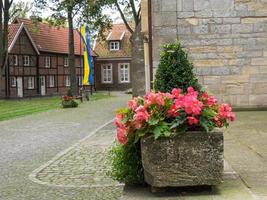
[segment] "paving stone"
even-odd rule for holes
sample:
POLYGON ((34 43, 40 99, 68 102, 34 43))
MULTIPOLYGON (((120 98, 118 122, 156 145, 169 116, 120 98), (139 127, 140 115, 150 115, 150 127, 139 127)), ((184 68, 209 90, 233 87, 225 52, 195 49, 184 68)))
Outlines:
MULTIPOLYGON (((29 178, 29 174, 34 170, 53 158, 57 154, 85 137, 91 132, 114 117, 114 110, 125 105, 125 103, 131 96, 118 94, 118 98, 114 97, 109 99, 105 99, 97 101, 85 102, 76 109, 51 111, 43 113, 31 115, 26 117, 0 122, 0 145, 2 149, 0 152, 0 200, 99 200, 119 199, 116 197, 121 193, 121 188, 115 187, 98 188, 60 187, 53 187, 32 182, 29 178)), ((60 181, 65 184, 71 184, 74 182, 78 185, 81 177, 90 183, 95 180, 86 178, 94 175, 83 176, 78 174, 70 179, 63 177, 59 177, 60 181)), ((64 167, 68 161, 66 159, 53 163, 54 168, 64 167)), ((83 159, 85 159, 87 155, 79 157, 81 163, 84 163, 83 159)), ((67 168, 66 175, 69 177, 71 170, 67 168)), ((85 166, 84 170, 91 170, 90 166, 85 166)), ((58 172, 52 169, 46 172, 53 173, 58 172)), ((41 173, 43 180, 47 174, 41 173)), ((56 182, 54 176, 49 179, 56 182)), ((101 150, 92 150, 92 152, 99 152, 101 150)), ((80 164, 76 167, 82 167, 80 164)), ((77 154, 72 154, 72 157, 77 154)))

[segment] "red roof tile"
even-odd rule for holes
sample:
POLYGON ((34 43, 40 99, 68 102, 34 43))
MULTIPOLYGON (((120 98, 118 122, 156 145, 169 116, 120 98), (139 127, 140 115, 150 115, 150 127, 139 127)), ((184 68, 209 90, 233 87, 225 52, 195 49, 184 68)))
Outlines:
MULTIPOLYGON (((20 24, 22 21, 29 32, 39 51, 49 52, 53 53, 57 53, 68 54, 68 28, 52 26, 46 23, 42 22, 36 23, 28 19, 17 19, 17 20, 20 24)), ((80 36, 77 30, 75 30, 74 33, 74 38, 75 54, 78 55, 83 51, 83 44, 80 40, 80 36)), ((94 51, 91 51, 91 52, 93 56, 97 56, 94 51)))
POLYGON ((8 27, 8 47, 10 46, 16 35, 20 27, 20 24, 10 24, 8 27))
POLYGON ((131 34, 126 27, 125 24, 114 24, 107 34, 105 34, 107 40, 105 41, 99 39, 96 43, 95 49, 94 49, 100 58, 112 58, 127 57, 131 57, 131 45, 130 40, 131 34), (120 50, 116 51, 110 51, 109 48, 109 42, 114 40, 121 40, 121 46, 120 50), (122 36, 125 31, 125 33, 122 39, 122 36))

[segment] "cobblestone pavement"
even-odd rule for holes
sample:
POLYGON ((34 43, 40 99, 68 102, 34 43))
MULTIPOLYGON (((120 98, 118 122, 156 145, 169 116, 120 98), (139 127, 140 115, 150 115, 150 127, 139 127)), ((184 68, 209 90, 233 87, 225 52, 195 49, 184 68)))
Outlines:
MULTIPOLYGON (((29 179, 29 174, 51 159, 60 152, 66 149, 85 137, 91 132, 112 119, 114 116, 114 110, 125 105, 126 100, 131 97, 128 95, 120 95, 116 97, 92 102, 86 102, 82 104, 76 109, 66 109, 50 111, 43 113, 36 114, 21 118, 0 122, 0 145, 1 149, 0 154, 0 200, 84 200, 91 199, 88 195, 91 189, 79 187, 54 187, 47 185, 37 184, 29 179)), ((94 188, 94 191, 103 191, 103 188, 94 188)))
POLYGON ((213 187, 213 191, 195 192, 185 192, 181 193, 174 191, 166 194, 154 195, 149 192, 149 188, 127 187, 123 190, 123 186, 115 182, 105 175, 109 166, 106 159, 106 152, 114 139, 114 127, 111 125, 106 126, 67 151, 64 155, 42 167, 36 170, 33 177, 42 184, 56 187, 76 189, 85 189, 87 193, 86 199, 99 200, 103 199, 140 200, 155 200, 159 199, 170 200, 177 200, 181 199, 188 200, 194 199, 199 200, 266 200, 266 184, 265 171, 267 166, 264 153, 266 149, 266 138, 267 127, 263 123, 266 118, 267 112, 254 112, 244 113, 238 113, 238 121, 229 128, 225 133, 225 157, 231 164, 225 161, 224 180, 223 184, 213 187), (258 132, 262 137, 252 134, 258 132), (247 138, 243 138, 241 134, 245 134, 247 138), (254 161, 249 164, 249 160, 254 161), (260 146, 254 146, 260 143, 260 146), (248 147, 244 149, 243 145, 248 147), (253 174, 254 167, 256 169, 253 174), (235 170, 231 167, 232 164, 235 170), (254 176, 253 180, 250 179, 254 176))
POLYGON ((109 167, 107 156, 107 152, 112 145, 114 140, 114 127, 112 121, 110 124, 97 131, 91 136, 86 138, 67 150, 64 155, 57 157, 46 165, 42 166, 31 174, 31 179, 40 184, 48 185, 53 187, 84 188, 88 188, 88 199, 104 200, 109 199, 115 200, 121 197, 124 185, 112 180, 107 174, 109 167))
POLYGON ((148 188, 126 187, 123 192, 123 185, 113 181, 105 174, 109 167, 106 157, 107 150, 114 140, 114 129, 112 125, 103 126, 106 122, 114 116, 112 110, 124 104, 128 96, 120 96, 120 97, 92 104, 65 112, 61 111, 56 111, 1 123, 0 138, 0 146, 3 147, 0 153, 0 200, 103 200, 113 200, 117 199, 126 200, 153 200, 161 199, 168 200, 189 200, 193 199, 200 200, 267 200, 267 156, 267 126, 266 122, 267 112, 238 112, 238 120, 225 133, 225 156, 226 160, 225 179, 223 183, 213 188, 212 192, 195 192, 179 193, 175 192, 161 195, 155 195, 150 193, 148 188), (100 126, 103 127, 88 137, 88 133, 100 126), (55 157, 54 156, 63 149, 67 149, 55 157), (80 138, 84 139, 77 143, 80 138))

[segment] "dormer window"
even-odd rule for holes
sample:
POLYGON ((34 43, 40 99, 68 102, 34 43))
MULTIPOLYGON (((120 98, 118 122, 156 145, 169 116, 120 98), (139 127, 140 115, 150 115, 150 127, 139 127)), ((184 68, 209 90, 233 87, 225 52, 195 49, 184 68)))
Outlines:
POLYGON ((120 42, 118 41, 112 41, 108 44, 110 44, 110 51, 116 51, 120 49, 120 42))

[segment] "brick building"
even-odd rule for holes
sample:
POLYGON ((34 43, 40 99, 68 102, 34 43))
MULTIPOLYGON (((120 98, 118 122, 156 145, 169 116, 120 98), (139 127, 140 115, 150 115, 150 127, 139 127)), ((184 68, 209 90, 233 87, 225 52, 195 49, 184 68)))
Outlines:
MULTIPOLYGON (((9 44, 8 52, 9 52, 8 64, 5 75, 1 80, 0 97, 2 98, 7 97, 11 98, 22 97, 45 96, 66 93, 67 89, 70 85, 70 71, 68 63, 68 28, 63 28, 53 27, 46 23, 34 23, 33 21, 26 19, 16 19, 13 23, 9 25, 9 34, 8 38, 9 44)), ((75 64, 78 83, 77 81, 77 88, 81 81, 82 70, 81 65, 82 59, 81 55, 82 49, 82 45, 79 34, 76 30, 74 33, 75 43, 75 64)))
POLYGON ((114 24, 112 28, 106 35, 105 41, 101 39, 97 40, 94 50, 98 56, 95 60, 95 81, 96 89, 101 90, 125 90, 131 88, 131 72, 130 74, 131 68, 130 64, 131 62, 131 48, 130 37, 131 35, 124 24, 114 24))
POLYGON ((267 6, 267 2, 263 0, 254 1, 252 0, 168 0, 170 1, 156 0, 154 1, 142 0, 151 4, 151 9, 146 11, 151 18, 150 25, 152 29, 152 43, 153 67, 156 68, 159 62, 160 45, 167 42, 174 42, 177 38, 187 51, 195 66, 196 73, 199 77, 200 82, 221 101, 228 102, 235 106, 242 107, 252 107, 267 106, 267 6))

